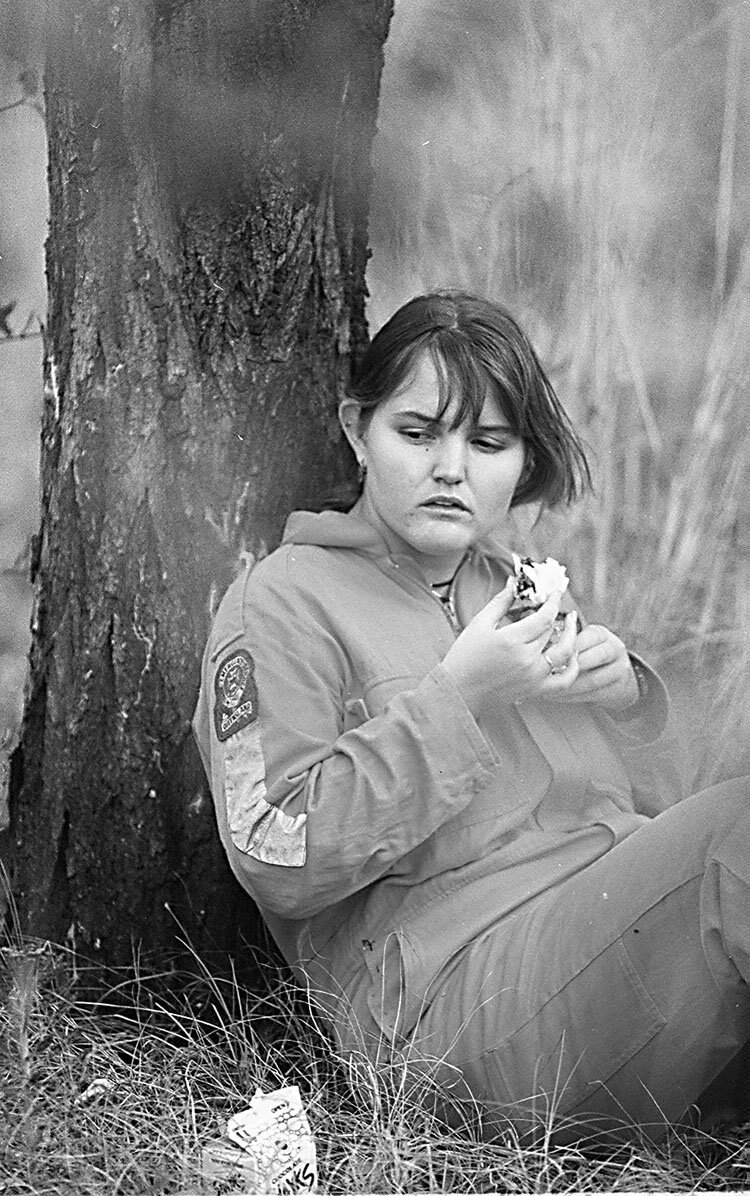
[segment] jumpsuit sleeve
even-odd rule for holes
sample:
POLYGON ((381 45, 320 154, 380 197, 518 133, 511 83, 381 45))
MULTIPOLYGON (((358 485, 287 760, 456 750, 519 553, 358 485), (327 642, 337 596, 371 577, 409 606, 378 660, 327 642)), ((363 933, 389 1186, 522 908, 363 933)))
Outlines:
POLYGON ((243 886, 264 909, 287 918, 307 918, 367 886, 469 804, 474 795, 496 779, 498 760, 446 672, 438 664, 412 689, 393 698, 382 712, 347 730, 348 708, 356 709, 359 700, 352 693, 352 669, 344 648, 312 611, 306 595, 286 585, 247 585, 241 615, 228 634, 212 634, 204 659, 202 686, 194 727, 215 800, 219 830, 233 870, 243 886))
POLYGON ((609 715, 624 735, 634 743, 653 743, 662 736, 667 725, 669 710, 669 698, 667 689, 661 678, 649 664, 634 652, 628 650, 628 656, 637 680, 639 696, 633 707, 619 715, 609 715))
POLYGON ((679 746, 669 726, 670 704, 668 690, 658 673, 636 653, 628 652, 639 686, 639 700, 625 717, 605 716, 615 737, 633 787, 634 804, 637 811, 653 817, 682 799, 686 795, 679 759, 679 746))

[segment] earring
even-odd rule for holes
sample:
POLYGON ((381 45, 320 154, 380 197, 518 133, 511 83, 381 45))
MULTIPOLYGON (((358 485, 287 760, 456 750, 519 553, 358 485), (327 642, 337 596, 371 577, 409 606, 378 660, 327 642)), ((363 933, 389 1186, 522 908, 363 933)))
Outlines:
POLYGON ((367 467, 364 461, 358 458, 358 482, 361 488, 364 483, 367 471, 367 467))

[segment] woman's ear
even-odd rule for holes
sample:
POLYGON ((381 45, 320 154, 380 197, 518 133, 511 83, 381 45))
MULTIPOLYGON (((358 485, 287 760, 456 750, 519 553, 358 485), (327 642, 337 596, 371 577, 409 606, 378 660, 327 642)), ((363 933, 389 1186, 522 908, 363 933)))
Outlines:
POLYGON ((361 436, 360 432, 361 412, 360 404, 355 399, 344 399, 340 404, 338 410, 339 421, 349 444, 359 461, 361 454, 361 436))

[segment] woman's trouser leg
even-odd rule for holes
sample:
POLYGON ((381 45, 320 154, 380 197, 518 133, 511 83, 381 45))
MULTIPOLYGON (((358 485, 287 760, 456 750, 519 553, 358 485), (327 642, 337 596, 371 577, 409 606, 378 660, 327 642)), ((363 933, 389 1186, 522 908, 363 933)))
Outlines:
POLYGON ((583 871, 508 918, 469 947, 448 976, 417 1029, 419 1051, 446 1059, 448 1078, 457 1068, 473 1099, 496 1112, 498 1129, 510 1119, 524 1131, 547 1124, 552 1110, 556 1117, 595 1120, 607 1131, 635 1122, 657 1137, 669 1122, 677 1122, 750 1035, 750 789, 745 779, 724 783, 684 801, 648 823, 583 871))

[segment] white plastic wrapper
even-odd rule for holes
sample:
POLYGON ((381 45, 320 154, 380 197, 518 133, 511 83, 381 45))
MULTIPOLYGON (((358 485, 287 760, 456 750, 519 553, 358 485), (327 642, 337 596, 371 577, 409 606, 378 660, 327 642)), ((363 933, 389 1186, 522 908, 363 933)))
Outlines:
POLYGON ((531 608, 541 605, 554 593, 562 595, 567 589, 569 584, 566 568, 553 558, 548 557, 542 562, 537 562, 525 557, 521 557, 514 553, 513 559, 516 582, 517 601, 523 606, 531 608))
MULTIPOLYGON (((514 601, 506 617, 511 622, 517 622, 539 607, 553 594, 563 595, 569 584, 566 568, 553 558, 547 557, 546 561, 535 561, 527 557, 521 557, 514 553, 513 558, 514 568, 515 596, 514 601)), ((561 611, 556 617, 546 648, 558 641, 563 632, 565 616, 561 611)))
POLYGON ((317 1192, 317 1165, 315 1144, 297 1086, 290 1086, 265 1094, 258 1090, 247 1109, 235 1115, 227 1122, 225 1138, 210 1144, 203 1150, 203 1175, 218 1192, 231 1192, 293 1194, 317 1192))

